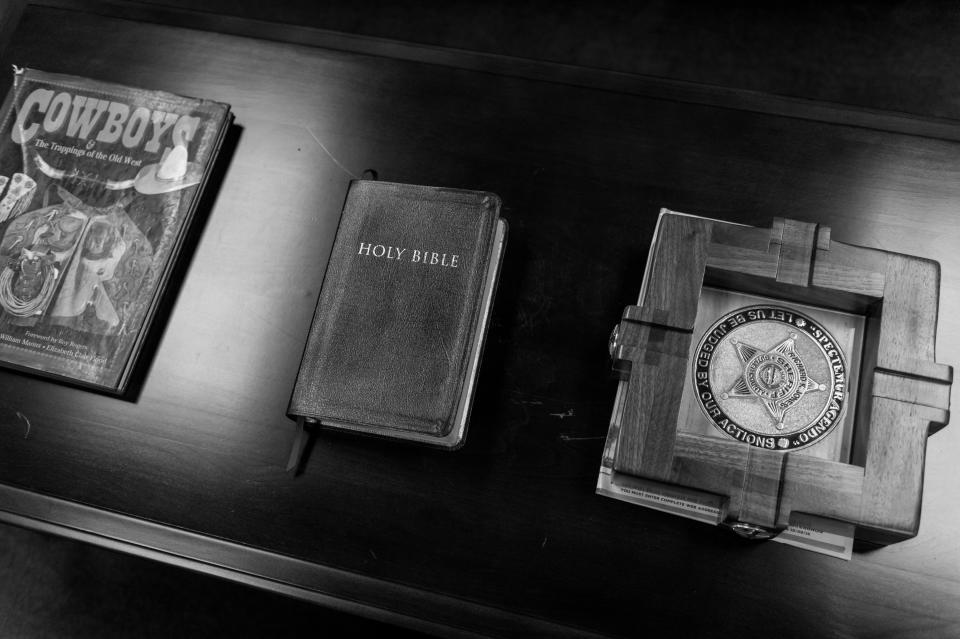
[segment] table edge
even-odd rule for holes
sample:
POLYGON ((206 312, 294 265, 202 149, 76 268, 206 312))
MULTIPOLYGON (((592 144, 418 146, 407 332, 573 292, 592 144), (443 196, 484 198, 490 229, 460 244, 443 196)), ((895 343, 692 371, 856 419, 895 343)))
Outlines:
POLYGON ((340 611, 419 631, 457 637, 520 637, 546 633, 558 637, 599 637, 603 635, 539 618, 299 559, 110 511, 0 483, 0 522, 87 543, 318 604, 340 611))
MULTIPOLYGON (((960 120, 918 115, 698 83, 595 68, 387 39, 304 26, 222 15, 201 11, 113 0, 13 0, 6 11, 15 23, 19 19, 19 7, 26 5, 89 13, 106 17, 137 21, 374 56, 614 92, 656 99, 773 115, 951 141, 960 141, 960 120)), ((13 29, 0 32, 0 53, 5 47, 13 29)))

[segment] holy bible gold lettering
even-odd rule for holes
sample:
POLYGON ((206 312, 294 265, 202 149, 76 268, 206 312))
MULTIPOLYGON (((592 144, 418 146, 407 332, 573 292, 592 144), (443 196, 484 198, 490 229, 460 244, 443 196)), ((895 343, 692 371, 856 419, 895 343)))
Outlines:
POLYGON ((371 181, 354 181, 350 185, 287 414, 298 422, 298 431, 287 468, 296 470, 306 441, 305 423, 453 449, 464 443, 484 341, 506 239, 506 222, 499 217, 500 199, 492 193, 371 181))

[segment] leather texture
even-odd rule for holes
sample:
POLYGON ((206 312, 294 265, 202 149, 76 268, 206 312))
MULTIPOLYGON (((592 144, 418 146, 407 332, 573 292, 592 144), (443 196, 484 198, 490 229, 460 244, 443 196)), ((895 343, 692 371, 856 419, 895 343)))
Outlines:
POLYGON ((351 182, 290 404, 288 415, 314 418, 324 424, 401 437, 406 431, 441 437, 450 432, 468 376, 468 358, 475 333, 483 329, 478 318, 500 207, 499 197, 490 193, 369 181, 351 182))

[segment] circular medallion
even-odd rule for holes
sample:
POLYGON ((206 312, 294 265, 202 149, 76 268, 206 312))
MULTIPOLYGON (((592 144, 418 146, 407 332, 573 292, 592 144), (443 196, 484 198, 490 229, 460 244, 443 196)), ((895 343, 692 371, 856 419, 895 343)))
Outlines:
POLYGON ((693 382, 698 403, 709 420, 723 433, 745 443, 762 448, 787 451, 808 447, 826 436, 841 422, 847 395, 847 366, 843 352, 831 334, 818 322, 798 311, 773 305, 758 305, 737 309, 718 319, 705 333, 698 344, 693 363, 693 382))

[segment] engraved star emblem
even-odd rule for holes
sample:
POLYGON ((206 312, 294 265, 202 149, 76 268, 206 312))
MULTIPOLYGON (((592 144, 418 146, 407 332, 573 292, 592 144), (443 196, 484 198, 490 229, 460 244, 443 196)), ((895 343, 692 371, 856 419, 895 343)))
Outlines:
POLYGON ((789 337, 767 351, 737 340, 730 339, 743 366, 743 373, 726 392, 722 394, 722 399, 737 398, 760 400, 775 421, 778 429, 784 429, 784 414, 797 403, 808 392, 826 390, 826 386, 809 378, 806 368, 795 347, 796 333, 791 333, 789 337))

